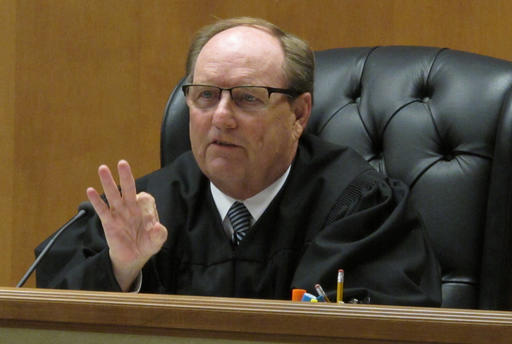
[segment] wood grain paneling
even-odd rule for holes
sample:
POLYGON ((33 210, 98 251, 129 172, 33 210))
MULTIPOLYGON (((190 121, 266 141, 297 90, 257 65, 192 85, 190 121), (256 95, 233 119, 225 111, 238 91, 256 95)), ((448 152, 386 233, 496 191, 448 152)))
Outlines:
POLYGON ((0 284, 7 282, 12 273, 12 262, 14 246, 12 241, 13 235, 12 218, 13 220, 13 187, 15 170, 14 165, 14 142, 15 128, 14 124, 15 112, 15 108, 14 104, 15 94, 14 90, 15 84, 15 7, 13 2, 0 0, 0 113, 0 284))
POLYGON ((219 18, 246 15, 263 17, 308 40, 314 49, 325 49, 334 47, 403 44, 444 46, 512 60, 512 42, 509 38, 508 13, 512 13, 512 2, 501 0, 485 1, 473 0, 245 0, 206 1, 202 0, 71 0, 67 1, 1 0, 1 25, 2 50, 0 54, 2 85, 1 91, 2 151, 0 209, 3 221, 1 226, 0 257, 6 264, 0 265, 0 285, 14 285, 32 261, 34 247, 76 212, 76 207, 85 197, 85 188, 90 185, 99 186, 96 175, 97 165, 105 162, 112 167, 122 157, 131 163, 136 177, 158 168, 160 124, 164 105, 171 90, 184 73, 184 60, 191 37, 198 28, 219 18))

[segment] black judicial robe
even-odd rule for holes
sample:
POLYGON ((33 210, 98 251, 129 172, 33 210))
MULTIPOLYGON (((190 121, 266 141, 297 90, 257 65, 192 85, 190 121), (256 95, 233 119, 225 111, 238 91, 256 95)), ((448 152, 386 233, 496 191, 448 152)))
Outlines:
MULTIPOLYGON (((375 171, 360 156, 350 149, 329 144, 306 134, 300 141, 298 152, 286 183, 261 217, 252 227, 239 246, 234 248, 224 230, 210 191, 208 179, 202 174, 190 151, 182 155, 172 164, 137 180, 137 192, 146 191, 155 197, 161 223, 168 228, 168 239, 159 252, 143 267, 141 292, 277 299, 290 299, 292 288, 302 288, 314 293, 316 283, 320 283, 331 299, 335 299, 337 270, 341 267, 345 272, 345 299, 365 299, 372 303, 384 304, 436 306, 440 304, 440 277, 438 264, 425 236, 424 230, 414 212, 407 208, 408 189, 403 183, 386 178, 375 171)), ((59 239, 37 269, 37 287, 120 291, 114 277, 101 224, 96 214, 77 222, 59 239)))

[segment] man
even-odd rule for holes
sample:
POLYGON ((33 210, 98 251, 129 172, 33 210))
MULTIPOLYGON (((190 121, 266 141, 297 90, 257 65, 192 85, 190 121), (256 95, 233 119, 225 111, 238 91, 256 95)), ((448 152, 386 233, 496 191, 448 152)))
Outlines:
POLYGON ((192 151, 180 156, 170 166, 135 181, 126 160, 118 163, 119 188, 108 166, 99 166, 99 175, 106 201, 92 188, 87 188, 87 195, 97 214, 71 228, 51 257, 38 271, 38 286, 65 288, 114 290, 206 295, 288 299, 292 288, 303 288, 313 292, 315 283, 320 283, 330 297, 334 297, 337 270, 342 267, 346 272, 346 300, 363 299, 373 303, 419 305, 440 305, 440 279, 437 263, 416 218, 406 215, 408 189, 401 183, 388 180, 369 167, 365 161, 351 150, 331 145, 303 134, 311 112, 314 62, 312 51, 303 41, 262 20, 239 18, 219 22, 201 31, 190 49, 187 64, 188 84, 183 86, 190 112, 190 136, 192 151), (53 267, 58 261, 67 263, 58 268, 53 267))

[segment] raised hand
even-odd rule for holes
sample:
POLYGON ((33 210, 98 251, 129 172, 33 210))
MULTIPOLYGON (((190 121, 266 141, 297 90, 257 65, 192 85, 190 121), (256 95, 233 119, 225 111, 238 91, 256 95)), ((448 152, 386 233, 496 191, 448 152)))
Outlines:
POLYGON ((87 195, 102 223, 109 248, 109 253, 115 276, 122 290, 127 291, 148 259, 158 252, 167 238, 167 230, 159 221, 158 214, 154 198, 150 194, 143 192, 137 194, 134 179, 128 162, 120 160, 117 167, 119 175, 121 192, 116 184, 109 168, 105 165, 99 166, 98 173, 108 204, 103 201, 97 191, 91 187, 87 189, 87 195))

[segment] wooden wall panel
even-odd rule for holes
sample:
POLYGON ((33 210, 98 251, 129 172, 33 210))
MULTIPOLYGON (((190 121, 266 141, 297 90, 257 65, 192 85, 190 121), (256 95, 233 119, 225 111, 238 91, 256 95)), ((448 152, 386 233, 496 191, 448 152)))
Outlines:
POLYGON ((140 145, 134 133, 142 121, 139 117, 139 10, 136 2, 112 1, 20 1, 17 7, 16 91, 15 156, 16 173, 14 185, 14 246, 20 249, 12 259, 13 269, 18 274, 10 279, 11 285, 33 258, 33 247, 75 213, 77 204, 85 198, 85 187, 92 183, 98 164, 102 162, 112 163, 120 157, 140 154, 140 145))
POLYGON ((15 96, 14 89, 15 80, 14 76, 15 64, 15 7, 13 3, 5 0, 0 0, 0 119, 0 285, 8 281, 8 277, 12 275, 12 268, 11 259, 13 255, 14 246, 12 241, 13 235, 12 231, 13 191, 14 163, 13 165, 14 151, 14 117, 15 113, 14 100, 15 96))
POLYGON ((508 13, 512 13, 512 2, 504 0, 483 1, 479 0, 233 0, 67 0, 0 0, 2 50, 0 54, 1 92, 2 150, 0 208, 1 223, 0 260, 8 262, 0 266, 0 285, 13 286, 33 260, 33 247, 61 225, 76 212, 76 207, 85 197, 85 188, 90 185, 99 186, 95 172, 100 162, 113 166, 121 157, 129 160, 137 177, 158 168, 160 124, 163 109, 170 91, 184 73, 184 61, 190 40, 197 29, 219 18, 246 15, 263 17, 308 40, 315 50, 346 46, 363 46, 397 44, 444 46, 512 60, 512 42, 509 38, 508 13))

